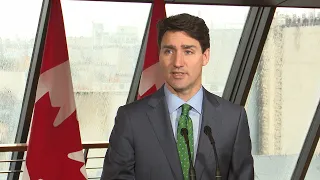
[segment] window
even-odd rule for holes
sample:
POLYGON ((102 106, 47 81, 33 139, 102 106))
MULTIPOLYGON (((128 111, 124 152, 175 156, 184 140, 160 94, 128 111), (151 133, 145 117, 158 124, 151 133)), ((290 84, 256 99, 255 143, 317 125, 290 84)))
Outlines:
POLYGON ((308 130, 316 109, 320 96, 320 83, 319 79, 320 75, 320 55, 318 51, 320 48, 320 26, 315 23, 315 13, 320 11, 316 9, 278 8, 274 17, 257 69, 246 104, 246 108, 248 115, 252 141, 256 175, 257 179, 267 180, 272 179, 290 179, 308 130))
POLYGON ((116 114, 118 107, 126 103, 138 57, 151 5, 147 3, 98 2, 86 1, 62 1, 62 7, 65 25, 69 55, 70 60, 74 91, 82 141, 107 141, 113 127, 116 114))
MULTIPOLYGON (((108 141, 111 131, 113 127, 116 114, 118 108, 126 103, 137 61, 150 10, 151 4, 147 3, 102 2, 92 1, 62 1, 62 9, 64 18, 68 49, 77 111, 80 127, 81 137, 83 142, 108 141)), ((89 178, 100 177, 102 170, 95 167, 102 167, 103 163, 103 158, 98 159, 88 159, 86 168, 94 168, 86 170, 89 178)), ((90 150, 88 157, 104 157, 105 153, 105 149, 100 149, 96 150, 90 150)))
MULTIPOLYGON (((42 2, 42 0, 27 1, 19 0, 14 0, 10 1, 0 1, 0 83, 0 144, 7 144, 14 143, 20 116, 22 104, 30 62, 34 44, 38 23, 42 2)), ((0 153, 0 160, 6 160, 11 159, 11 153, 0 153)), ((0 163, 0 171, 7 171, 10 163, 0 163)), ((6 178, 7 174, 0 174, 0 179, 6 178)))

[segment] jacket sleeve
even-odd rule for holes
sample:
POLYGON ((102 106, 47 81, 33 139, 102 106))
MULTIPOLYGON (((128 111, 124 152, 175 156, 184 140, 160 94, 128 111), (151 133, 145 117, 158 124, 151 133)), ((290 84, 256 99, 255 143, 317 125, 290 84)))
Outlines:
POLYGON ((109 141, 109 147, 107 151, 105 156, 101 180, 133 180, 135 175, 134 170, 135 161, 134 154, 133 139, 132 128, 131 124, 130 119, 127 115, 123 107, 119 107, 115 120, 115 124, 111 133, 109 141))
POLYGON ((252 150, 250 135, 247 116, 244 108, 242 108, 241 111, 238 126, 232 155, 231 166, 229 173, 228 179, 231 180, 254 180, 254 175, 253 158, 251 152, 251 148, 252 150))

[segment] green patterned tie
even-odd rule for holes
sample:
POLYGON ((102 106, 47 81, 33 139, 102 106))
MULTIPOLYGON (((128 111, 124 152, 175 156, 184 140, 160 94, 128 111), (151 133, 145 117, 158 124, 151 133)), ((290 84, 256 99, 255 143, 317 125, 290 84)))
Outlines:
POLYGON ((191 109, 191 106, 187 104, 183 104, 182 107, 182 111, 181 115, 179 119, 177 133, 177 144, 179 156, 183 173, 184 179, 185 180, 189 180, 189 169, 190 165, 189 162, 187 146, 185 142, 184 138, 181 134, 181 129, 183 128, 187 128, 188 132, 189 143, 190 147, 191 154, 191 158, 193 161, 194 153, 194 149, 193 130, 193 126, 192 121, 188 114, 190 109, 191 109))

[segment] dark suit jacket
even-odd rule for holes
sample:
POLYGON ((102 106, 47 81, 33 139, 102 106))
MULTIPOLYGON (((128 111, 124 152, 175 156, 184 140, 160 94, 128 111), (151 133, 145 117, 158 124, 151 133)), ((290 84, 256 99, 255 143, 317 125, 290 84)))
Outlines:
MULTIPOLYGON (((109 140, 110 145, 106 153, 102 175, 102 180, 171 180, 183 180, 182 172, 176 145, 165 98, 163 87, 152 95, 143 99, 121 107, 118 110, 114 127, 109 140)), ((224 180, 254 180, 253 158, 251 154, 251 143, 247 118, 244 108, 233 104, 217 96, 212 94, 204 89, 203 108, 203 113, 200 137, 195 163, 195 167, 197 180, 211 180, 215 179, 215 175, 216 163, 212 146, 208 138, 203 132, 204 126, 209 125, 212 129, 212 133, 215 140, 222 178, 224 180)))

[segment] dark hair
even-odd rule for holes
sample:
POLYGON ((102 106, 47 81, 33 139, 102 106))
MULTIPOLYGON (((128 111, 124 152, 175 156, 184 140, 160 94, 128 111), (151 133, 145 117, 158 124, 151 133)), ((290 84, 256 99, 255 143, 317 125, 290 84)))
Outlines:
POLYGON ((191 37, 199 41, 202 51, 203 53, 208 48, 210 48, 210 43, 209 30, 203 19, 186 13, 175 15, 161 20, 157 23, 158 37, 158 46, 160 49, 162 39, 164 35, 167 31, 182 31, 186 33, 191 37))

